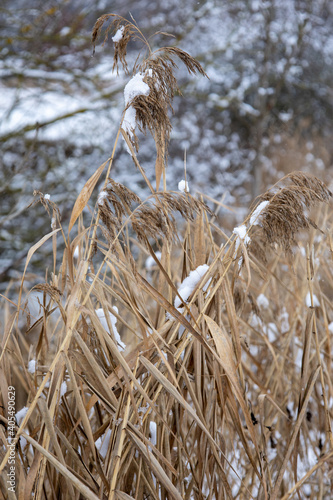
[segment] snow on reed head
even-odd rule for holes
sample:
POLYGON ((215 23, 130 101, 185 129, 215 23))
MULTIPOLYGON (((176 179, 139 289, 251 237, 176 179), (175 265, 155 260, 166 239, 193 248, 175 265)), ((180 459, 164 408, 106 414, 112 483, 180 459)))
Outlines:
POLYGON ((178 190, 182 192, 189 192, 189 186, 187 181, 183 180, 181 180, 178 184, 178 190))
POLYGON ((184 279, 178 289, 178 294, 180 295, 181 299, 176 295, 174 302, 174 307, 178 309, 181 313, 183 311, 183 307, 181 306, 182 302, 187 302, 188 298, 193 292, 196 286, 209 269, 209 266, 206 264, 204 264, 199 266, 194 270, 190 272, 189 276, 184 279))
MULTIPOLYGON (((148 96, 150 90, 148 84, 143 81, 145 74, 137 73, 127 84, 124 89, 124 95, 125 105, 127 108, 125 112, 122 127, 129 137, 132 143, 135 142, 135 130, 137 121, 136 118, 136 108, 130 103, 133 103, 134 99, 140 96, 148 96)), ((131 154, 129 148, 127 148, 128 152, 131 154)))
POLYGON ((260 217, 262 212, 266 207, 269 203, 268 199, 260 203, 253 212, 250 219, 250 226, 255 225, 261 225, 260 222, 260 217))
POLYGON ((125 27, 124 26, 120 26, 120 27, 116 32, 114 36, 113 35, 112 40, 114 43, 118 43, 123 39, 124 31, 125 27))

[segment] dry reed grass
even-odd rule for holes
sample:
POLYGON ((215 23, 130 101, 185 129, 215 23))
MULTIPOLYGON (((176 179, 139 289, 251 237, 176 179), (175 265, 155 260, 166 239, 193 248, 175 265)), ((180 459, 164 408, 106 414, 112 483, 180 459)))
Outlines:
MULTIPOLYGON (((251 241, 234 233, 228 238, 216 228, 215 217, 204 204, 187 193, 154 192, 144 202, 126 188, 110 178, 113 156, 90 177, 73 208, 67 239, 58 216, 53 231, 30 249, 16 305, 4 299, 4 330, 0 353, 1 417, 0 491, 5 498, 16 498, 7 488, 9 447, 5 436, 8 422, 8 386, 16 387, 17 410, 26 405, 27 411, 15 428, 17 498, 54 499, 251 499, 329 498, 332 490, 333 445, 331 427, 333 401, 332 328, 332 207, 327 204, 311 220, 305 211, 318 202, 328 202, 332 195, 318 179, 298 172, 285 177, 282 184, 262 196, 253 207, 262 201, 269 201, 253 224, 251 212, 244 225, 251 241), (25 278, 29 261, 48 238, 53 238, 53 272, 31 292, 40 293, 40 312, 33 318, 25 299, 25 278), (108 163, 103 190, 89 225, 82 213, 108 163), (185 296, 178 286, 190 272, 202 265, 208 265, 185 296), (18 318, 23 308, 29 319, 26 329, 19 328, 18 318), (66 248, 57 266, 59 237, 62 233, 66 248), (36 359, 36 369, 28 371, 28 360, 36 359), (174 298, 178 297, 183 308, 175 308, 174 298), (69 238, 74 226, 78 229, 77 237, 69 238), (145 266, 146 257, 151 256, 153 265, 145 266), (79 258, 73 256, 77 246, 79 258), (321 233, 314 228, 327 228, 321 233)), ((116 47, 115 66, 119 60, 124 66, 127 40, 138 32, 136 26, 114 16, 111 30, 125 26, 124 46, 116 47)), ((103 16, 94 26, 95 41, 107 17, 103 16)), ((40 201, 58 215, 57 209, 40 195, 40 201)), ((165 63, 153 61, 162 67, 159 79, 164 79, 165 63)), ((131 152, 137 167, 143 171, 132 147, 131 152)), ((166 59, 167 71, 174 66, 166 59)), ((169 48, 166 57, 175 55, 169 48)))

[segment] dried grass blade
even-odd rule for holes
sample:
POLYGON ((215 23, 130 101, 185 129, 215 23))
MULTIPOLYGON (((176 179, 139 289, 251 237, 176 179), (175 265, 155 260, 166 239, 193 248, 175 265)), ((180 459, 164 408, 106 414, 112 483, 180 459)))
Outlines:
POLYGON ((66 353, 63 353, 66 365, 72 384, 77 405, 82 421, 84 429, 86 433, 90 447, 91 453, 96 461, 96 453, 95 444, 91 427, 88 415, 81 397, 79 388, 77 384, 75 375, 70 361, 66 353))
POLYGON ((158 147, 157 150, 157 155, 155 165, 156 188, 156 191, 160 190, 159 189, 160 181, 165 167, 164 164, 164 160, 162 152, 160 147, 158 147))
POLYGON ((131 496, 124 492, 119 490, 115 490, 116 498, 118 498, 120 500, 135 500, 134 497, 131 496))
POLYGON ((131 152, 132 158, 135 164, 140 171, 147 185, 152 193, 156 193, 152 186, 148 178, 147 177, 145 172, 138 161, 132 144, 128 137, 127 133, 122 129, 121 128, 121 132, 125 141, 131 152))
POLYGON ((100 500, 100 498, 89 488, 78 479, 73 473, 69 471, 67 467, 63 466, 54 456, 45 449, 36 441, 29 435, 22 431, 22 436, 47 459, 69 482, 83 495, 90 500, 100 500))
POLYGON ((57 228, 46 235, 34 245, 30 248, 28 252, 24 269, 22 276, 21 285, 19 292, 18 305, 18 311, 20 307, 24 281, 27 268, 30 261, 33 255, 47 240, 58 232, 62 228, 57 228))
POLYGON ((240 339, 237 316, 234 302, 230 288, 230 284, 226 276, 222 283, 222 288, 225 300, 227 313, 232 335, 233 344, 234 348, 234 352, 236 357, 237 364, 239 364, 241 359, 241 348, 240 339))
MULTIPOLYGON (((17 311, 13 313, 12 313, 7 322, 6 325, 1 344, 0 365, 1 366, 2 359, 6 351, 7 344, 8 344, 13 327, 18 314, 17 311)), ((6 391, 4 391, 3 394, 6 394, 6 391)))
MULTIPOLYGON (((38 403, 39 409, 43 418, 43 422, 49 435, 50 440, 53 446, 59 461, 61 462, 64 467, 66 467, 66 462, 64 457, 60 446, 58 442, 51 416, 45 400, 40 398, 38 403)), ((66 481, 67 486, 72 499, 75 495, 75 493, 72 485, 70 481, 66 481)))
POLYGON ((163 469, 157 460, 152 453, 151 454, 145 444, 141 441, 129 430, 128 433, 134 443, 137 447, 141 453, 149 463, 157 478, 163 485, 170 494, 177 500, 183 500, 180 494, 168 477, 163 469))
POLYGON ((103 373, 99 365, 80 335, 75 329, 73 332, 76 341, 82 350, 86 360, 90 365, 94 374, 94 378, 96 377, 100 383, 99 385, 104 394, 104 398, 106 396, 112 404, 117 405, 117 400, 113 393, 110 389, 105 378, 103 373))
POLYGON ((88 180, 85 184, 75 202, 72 212, 69 224, 68 230, 68 234, 69 234, 75 223, 77 219, 87 204, 96 185, 105 167, 109 160, 105 161, 94 173, 88 180))
POLYGON ((318 366, 312 373, 309 379, 306 391, 304 395, 304 399, 302 403, 302 407, 300 411, 291 437, 289 443, 289 445, 285 453, 284 458, 277 477, 274 488, 271 495, 271 500, 275 500, 278 499, 279 491, 283 476, 287 466, 289 459, 294 448, 294 445, 297 437, 306 412, 308 403, 320 370, 320 366, 318 366))
POLYGON ((287 500, 293 495, 296 490, 300 488, 305 481, 310 478, 315 471, 321 467, 333 457, 333 450, 329 453, 319 458, 317 463, 295 484, 281 499, 282 500, 287 500))
MULTIPOLYGON (((260 464, 261 464, 260 452, 257 441, 253 425, 240 383, 237 376, 237 370, 236 363, 234 360, 234 354, 232 344, 229 338, 223 334, 222 329, 208 316, 204 315, 204 316, 217 348, 218 358, 222 366, 225 371, 234 393, 234 395, 238 402, 241 408, 253 443, 255 447, 260 464)), ((260 473, 256 470, 257 475, 260 479, 260 473)))
MULTIPOLYGON (((109 348, 121 367, 123 372, 124 376, 133 381, 135 387, 140 393, 143 397, 146 402, 152 408, 154 407, 154 403, 149 397, 146 392, 142 387, 140 383, 136 378, 127 363, 125 359, 119 351, 117 346, 108 333, 104 329, 98 319, 97 322, 92 314, 91 318, 94 324, 94 326, 99 335, 103 336, 109 348)), ((128 390, 131 392, 131 388, 129 386, 128 390)))
POLYGON ((169 381, 148 359, 143 356, 140 356, 140 361, 145 367, 167 391, 170 393, 191 416, 195 421, 207 437, 211 445, 214 456, 220 468, 221 478, 228 498, 232 499, 233 498, 231 490, 229 485, 222 465, 219 457, 218 452, 223 454, 222 450, 219 447, 216 442, 211 435, 205 425, 200 419, 194 410, 185 400, 182 396, 169 381))
POLYGON ((211 348, 203 338, 192 326, 180 312, 168 301, 147 281, 139 274, 137 274, 137 278, 139 282, 142 286, 154 299, 157 302, 168 312, 181 324, 202 344, 206 347, 207 350, 211 352, 211 348))

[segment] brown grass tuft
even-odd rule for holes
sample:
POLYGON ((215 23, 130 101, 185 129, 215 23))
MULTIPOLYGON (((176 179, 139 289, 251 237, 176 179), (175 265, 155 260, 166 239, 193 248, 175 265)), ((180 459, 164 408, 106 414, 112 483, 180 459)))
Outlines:
MULTIPOLYGON (((186 52, 176 47, 166 47, 152 51, 148 41, 135 24, 121 17, 110 14, 98 18, 93 30, 92 39, 94 46, 100 35, 103 25, 111 19, 111 24, 106 28, 104 43, 106 42, 110 31, 114 34, 122 28, 122 37, 119 41, 114 43, 114 58, 113 69, 118 69, 118 62, 120 61, 124 70, 128 72, 126 57, 127 45, 131 38, 141 41, 149 54, 141 62, 137 60, 132 72, 144 76, 143 81, 148 85, 149 91, 148 95, 139 94, 126 103, 124 117, 126 121, 126 113, 131 107, 134 111, 136 123, 140 131, 144 133, 148 130, 154 138, 157 150, 156 169, 157 191, 161 176, 165 174, 165 169, 167 162, 167 147, 172 127, 168 112, 173 111, 172 104, 174 94, 179 91, 175 74, 177 66, 175 60, 179 59, 185 66, 190 74, 198 73, 207 77, 199 62, 186 52)), ((123 127, 134 149, 138 152, 139 144, 135 129, 132 125, 128 128, 125 123, 123 127)))
POLYGON ((278 244, 289 254, 292 250, 292 246, 297 244, 295 237, 298 231, 302 229, 309 229, 311 226, 317 229, 317 225, 309 216, 307 212, 320 202, 328 202, 332 196, 331 192, 324 184, 324 183, 314 176, 300 172, 293 172, 282 179, 269 190, 257 198, 250 216, 262 201, 269 201, 260 216, 259 226, 265 243, 271 246, 278 244))

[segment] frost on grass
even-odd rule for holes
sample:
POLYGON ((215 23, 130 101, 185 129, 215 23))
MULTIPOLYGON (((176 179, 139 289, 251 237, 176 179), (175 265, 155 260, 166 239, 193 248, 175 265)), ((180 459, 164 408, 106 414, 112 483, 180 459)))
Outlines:
MULTIPOLYGON (((176 295, 174 302, 174 307, 178 309, 179 312, 183 312, 183 307, 181 306, 182 302, 187 302, 188 299, 193 292, 196 286, 209 269, 209 266, 206 264, 199 266, 194 270, 190 272, 189 276, 185 278, 178 289, 178 294, 180 295, 181 299, 176 295)), ((206 284, 205 289, 208 288, 206 284)))
POLYGON ((187 181, 183 180, 181 180, 178 184, 178 190, 182 192, 189 192, 189 186, 187 181))
MULTIPOLYGON (((123 351, 126 347, 126 345, 122 342, 119 334, 116 327, 117 319, 113 314, 108 311, 109 315, 109 322, 111 323, 112 329, 115 339, 120 351, 123 351)), ((104 309, 100 308, 95 311, 97 316, 99 319, 104 329, 110 334, 110 332, 107 320, 105 317, 104 309)), ((113 306, 113 310, 118 314, 118 308, 115 306, 113 306)))
POLYGON ((36 360, 33 359, 29 361, 28 366, 28 372, 32 374, 34 374, 36 370, 36 360))
POLYGON ((320 303, 316 295, 314 293, 313 296, 313 305, 311 301, 311 296, 310 292, 308 292, 305 299, 306 306, 310 308, 311 307, 320 307, 320 303))
POLYGON ((45 200, 50 200, 50 194, 45 194, 44 197, 45 200))

